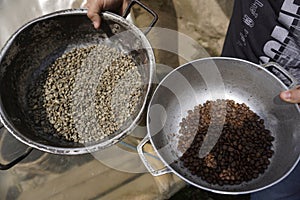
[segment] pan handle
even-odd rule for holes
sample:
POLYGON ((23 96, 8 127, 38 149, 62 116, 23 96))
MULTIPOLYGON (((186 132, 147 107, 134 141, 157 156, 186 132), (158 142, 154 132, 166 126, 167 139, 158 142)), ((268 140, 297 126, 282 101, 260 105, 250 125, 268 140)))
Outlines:
MULTIPOLYGON (((33 148, 31 147, 29 147, 23 154, 6 164, 1 164, 0 162, 0 170, 7 170, 11 168, 20 162, 25 158, 32 152, 33 148)), ((4 128, 3 124, 0 128, 0 129, 4 128)))
POLYGON ((144 154, 143 147, 149 140, 149 137, 147 136, 140 142, 142 143, 138 144, 137 149, 139 155, 142 161, 149 172, 154 176, 160 176, 165 174, 170 173, 173 171, 167 167, 161 168, 163 169, 156 170, 154 169, 146 158, 144 154))
POLYGON ((262 66, 267 69, 271 72, 272 72, 272 68, 274 68, 284 76, 290 83, 290 84, 283 83, 290 89, 296 86, 297 85, 297 81, 290 73, 277 63, 275 62, 270 62, 268 63, 262 65, 262 66))
POLYGON ((152 21, 148 27, 144 32, 145 35, 147 35, 150 31, 157 21, 158 19, 158 15, 152 10, 145 5, 140 2, 141 1, 135 0, 131 0, 124 13, 122 17, 125 18, 127 17, 130 12, 131 9, 134 4, 137 4, 148 12, 153 16, 153 20, 152 21))

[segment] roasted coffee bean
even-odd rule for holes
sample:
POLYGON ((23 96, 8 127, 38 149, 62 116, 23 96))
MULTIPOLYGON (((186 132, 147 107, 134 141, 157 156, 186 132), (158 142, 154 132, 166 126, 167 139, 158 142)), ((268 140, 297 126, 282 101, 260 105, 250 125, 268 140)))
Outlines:
MULTIPOLYGON (((180 121, 180 135, 178 145, 178 149, 184 154, 179 159, 187 169, 191 169, 191 173, 200 177, 205 181, 211 184, 226 185, 231 185, 240 184, 259 177, 260 174, 264 173, 270 163, 270 159, 274 153, 272 145, 274 138, 269 130, 265 129, 264 121, 245 104, 238 104, 231 100, 218 100, 214 101, 208 101, 201 105, 195 106, 194 110, 188 111, 188 116, 180 121), (208 155, 203 158, 199 158, 199 151, 204 140, 205 140, 208 129, 218 130, 219 125, 223 127, 221 134, 217 142, 208 155)), ((219 137, 218 133, 212 133, 211 137, 219 137)))

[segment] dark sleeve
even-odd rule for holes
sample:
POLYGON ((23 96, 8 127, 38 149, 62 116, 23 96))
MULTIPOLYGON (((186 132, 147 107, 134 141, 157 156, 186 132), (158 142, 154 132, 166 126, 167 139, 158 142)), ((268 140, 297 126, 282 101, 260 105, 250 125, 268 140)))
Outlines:
POLYGON ((274 10, 270 4, 268 0, 235 0, 234 5, 232 16, 230 22, 226 36, 222 52, 222 56, 239 58, 243 59, 248 60, 255 63, 259 63, 259 57, 263 55, 263 47, 268 39, 276 22, 276 14, 274 10))

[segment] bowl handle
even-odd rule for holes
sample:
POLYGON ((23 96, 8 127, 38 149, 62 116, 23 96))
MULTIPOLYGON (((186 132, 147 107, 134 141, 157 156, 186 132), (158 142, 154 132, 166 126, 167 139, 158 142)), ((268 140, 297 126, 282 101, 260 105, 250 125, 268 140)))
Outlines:
MULTIPOLYGON (((0 170, 7 170, 11 168, 20 162, 25 158, 32 152, 33 148, 31 147, 29 147, 23 154, 6 164, 1 164, 0 162, 0 170)), ((0 129, 4 128, 3 124, 1 127, 0 125, 0 129)))
POLYGON ((274 68, 284 76, 290 83, 290 84, 283 83, 290 89, 296 86, 298 81, 286 70, 281 66, 278 63, 274 62, 270 62, 265 64, 264 64, 261 66, 266 68, 271 72, 272 72, 272 68, 274 68))
POLYGON ((149 140, 149 137, 147 136, 140 142, 142 143, 138 144, 137 149, 139 155, 142 161, 149 172, 154 176, 160 176, 164 174, 171 173, 172 171, 172 170, 165 166, 164 168, 157 170, 156 170, 152 167, 150 163, 146 158, 144 154, 143 147, 149 140))
POLYGON ((153 16, 153 20, 152 21, 148 27, 144 32, 145 35, 147 35, 150 31, 157 21, 158 19, 158 15, 152 10, 145 5, 140 2, 141 1, 135 0, 131 0, 129 4, 125 10, 125 11, 122 17, 125 18, 127 17, 130 12, 131 9, 134 4, 138 4, 140 6, 148 12, 153 16))

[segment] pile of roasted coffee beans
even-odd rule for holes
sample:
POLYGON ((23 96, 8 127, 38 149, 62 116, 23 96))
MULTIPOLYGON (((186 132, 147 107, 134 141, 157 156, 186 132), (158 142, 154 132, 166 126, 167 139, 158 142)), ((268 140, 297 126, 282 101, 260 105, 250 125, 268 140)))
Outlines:
POLYGON ((205 181, 211 184, 226 185, 235 185, 255 179, 267 169, 270 163, 270 159, 274 153, 272 149, 272 142, 274 138, 264 125, 264 120, 260 118, 257 114, 252 111, 244 104, 235 103, 233 100, 222 100, 208 101, 202 105, 198 105, 192 110, 188 111, 188 116, 181 121, 180 126, 180 134, 178 144, 178 150, 184 154, 180 158, 180 162, 190 171, 192 175, 196 175, 200 177, 205 181), (206 137, 219 137, 217 142, 206 156, 200 158, 199 153, 201 147, 206 137), (214 133, 214 131, 210 131, 210 136, 207 135, 208 129, 214 130, 217 126, 222 126, 221 133, 214 133))

